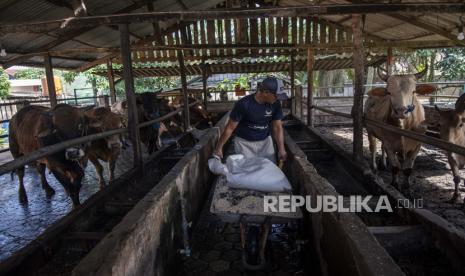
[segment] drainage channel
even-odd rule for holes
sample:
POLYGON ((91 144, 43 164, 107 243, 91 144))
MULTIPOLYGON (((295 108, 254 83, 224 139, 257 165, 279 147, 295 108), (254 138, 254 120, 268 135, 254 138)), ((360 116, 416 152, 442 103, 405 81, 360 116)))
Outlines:
MULTIPOLYGON (((384 210, 378 213, 362 211, 357 213, 369 230, 399 266, 406 275, 460 275, 460 268, 448 258, 446 254, 437 249, 435 242, 420 222, 413 220, 407 220, 396 212, 388 212, 384 210)), ((362 171, 356 169, 352 166, 347 166, 347 160, 342 158, 337 149, 333 148, 321 137, 298 121, 286 121, 285 126, 286 131, 296 142, 299 147, 306 155, 308 160, 315 168, 319 175, 327 179, 340 195, 344 196, 344 207, 351 196, 373 196, 368 204, 374 211, 379 198, 382 194, 363 184, 367 181, 362 171)), ((396 207, 396 202, 391 202, 391 206, 396 207)))
POLYGON ((191 150, 196 142, 192 135, 188 134, 182 136, 177 143, 165 147, 154 155, 150 162, 144 166, 145 176, 141 179, 134 170, 123 175, 107 188, 95 194, 77 210, 73 211, 50 227, 41 235, 28 245, 0 264, 0 275, 69 275, 73 269, 97 244, 101 240, 110 232, 137 203, 141 199, 156 185, 187 152, 191 150))

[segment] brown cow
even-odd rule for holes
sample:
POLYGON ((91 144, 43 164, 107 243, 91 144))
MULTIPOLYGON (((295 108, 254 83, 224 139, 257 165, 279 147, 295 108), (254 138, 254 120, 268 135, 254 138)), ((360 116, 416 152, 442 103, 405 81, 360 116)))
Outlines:
MULTIPOLYGON (((159 146, 157 145, 159 140, 158 130, 156 128, 149 126, 140 129, 140 136, 141 142, 147 147, 149 155, 150 154, 157 150, 159 146)), ((128 125, 128 113, 127 100, 115 103, 111 107, 111 111, 123 117, 123 125, 126 126, 128 125)), ((137 112, 139 123, 150 121, 153 117, 145 110, 142 97, 138 95, 136 97, 136 102, 137 112)))
MULTIPOLYGON (((211 125, 211 116, 205 109, 205 108, 202 103, 197 103, 189 108, 190 122, 191 126, 196 126, 199 122, 207 120, 211 125)), ((183 105, 184 101, 184 100, 183 96, 178 96, 173 99, 172 106, 175 109, 179 108, 183 105)), ((176 122, 178 125, 182 125, 182 118, 179 116, 175 118, 176 122)), ((197 101, 197 99, 193 97, 189 96, 188 99, 188 103, 190 104, 196 101, 197 101)))
MULTIPOLYGON (((451 143, 465 147, 465 129, 464 125, 465 121, 465 94, 460 96, 455 105, 455 109, 440 110, 436 105, 435 107, 440 115, 439 125, 441 138, 451 143)), ((459 169, 463 169, 465 162, 465 156, 450 152, 447 152, 448 161, 452 171, 455 187, 454 194, 450 200, 451 204, 455 202, 459 196, 459 190, 460 178, 459 169)), ((465 211, 465 197, 463 203, 463 208, 465 211)))
MULTIPOLYGON (((27 106, 22 109, 13 116, 10 121, 9 134, 9 145, 11 153, 15 159, 28 154, 46 146, 58 143, 85 135, 87 131, 87 126, 94 123, 88 121, 82 112, 77 108, 64 104, 59 104, 55 108, 49 109, 45 107, 37 106, 27 106)), ((79 193, 84 172, 83 168, 79 161, 84 155, 84 151, 79 147, 74 147, 45 157, 36 161, 37 168, 40 178, 42 186, 45 191, 47 196, 52 196, 55 192, 49 185, 45 176, 45 168, 47 167, 50 171, 63 186, 73 202, 74 207, 80 204, 79 199, 79 193)), ((21 202, 27 202, 27 195, 23 184, 24 170, 24 166, 16 170, 19 180, 19 198, 21 202)))
MULTIPOLYGON (((100 189, 103 189, 105 185, 105 181, 103 177, 103 168, 99 161, 99 159, 108 163, 109 177, 110 184, 114 179, 115 163, 121 151, 122 146, 121 137, 120 135, 112 135, 104 139, 93 141, 91 142, 90 146, 86 147, 86 155, 93 164, 96 169, 99 179, 100 189)), ((85 112, 86 115, 93 120, 101 123, 101 127, 97 128, 89 128, 89 134, 97 133, 111 130, 118 129, 123 127, 122 117, 114 113, 107 107, 98 107, 85 112)))
MULTIPOLYGON (((386 123, 404 129, 421 133, 425 133, 426 127, 424 124, 425 117, 423 107, 417 98, 416 94, 424 95, 434 92, 435 88, 429 85, 417 85, 416 82, 419 79, 428 71, 426 67, 422 72, 408 75, 394 75, 390 76, 380 74, 378 68, 378 73, 383 80, 387 82, 387 88, 375 88, 368 92, 369 96, 365 105, 365 117, 374 120, 386 123)), ((390 163, 392 172, 392 185, 396 186, 399 190, 408 189, 410 182, 410 177, 414 161, 421 147, 421 143, 417 141, 400 136, 376 127, 367 126, 368 137, 371 156, 371 168, 376 171, 376 138, 382 141, 382 150, 386 151, 388 159, 390 163), (402 187, 398 179, 400 170, 402 169, 405 177, 402 187)))

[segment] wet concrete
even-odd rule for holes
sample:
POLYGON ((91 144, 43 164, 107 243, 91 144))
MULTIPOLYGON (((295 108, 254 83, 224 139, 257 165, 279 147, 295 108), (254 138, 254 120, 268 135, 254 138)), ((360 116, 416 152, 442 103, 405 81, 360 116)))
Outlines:
MULTIPOLYGON (((39 177, 34 167, 26 167, 24 181, 29 203, 23 205, 19 203, 18 196, 18 179, 15 174, 13 182, 9 174, 0 176, 0 261, 4 260, 36 238, 49 226, 64 216, 72 210, 72 204, 63 187, 55 178, 53 175, 46 172, 47 179, 51 187, 55 189, 56 193, 50 198, 46 198, 45 193, 41 186, 39 177)), ((89 162, 86 168, 85 175, 80 192, 80 198, 82 203, 99 190, 98 179, 94 166, 89 162)), ((115 174, 116 178, 128 170, 132 167, 132 148, 128 147, 119 157, 116 165, 115 174)), ((108 185, 107 163, 101 162, 104 167, 104 176, 108 185)))

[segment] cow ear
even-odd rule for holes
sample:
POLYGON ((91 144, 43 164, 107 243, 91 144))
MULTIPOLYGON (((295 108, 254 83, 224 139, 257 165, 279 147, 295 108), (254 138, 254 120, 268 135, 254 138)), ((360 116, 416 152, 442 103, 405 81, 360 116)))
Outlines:
POLYGON ((420 84, 416 86, 415 94, 416 93, 420 95, 425 95, 430 94, 436 91, 436 87, 428 84, 420 84))
POLYGON ((385 96, 389 94, 386 88, 378 87, 376 88, 374 88, 367 92, 369 93, 366 93, 370 96, 376 96, 380 97, 381 96, 385 96))

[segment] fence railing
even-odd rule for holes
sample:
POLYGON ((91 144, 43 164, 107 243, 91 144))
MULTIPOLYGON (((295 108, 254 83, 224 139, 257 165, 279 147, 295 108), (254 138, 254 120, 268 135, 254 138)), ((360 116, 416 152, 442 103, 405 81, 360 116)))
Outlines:
MULTIPOLYGON (((4 124, 8 124, 10 119, 22 108, 26 105, 39 105, 50 106, 50 99, 22 98, 18 99, 4 100, 0 101, 0 129, 7 129, 4 124)), ((78 106, 85 101, 92 104, 96 102, 100 105, 109 106, 109 98, 106 94, 101 96, 93 97, 67 98, 56 99, 58 103, 66 103, 71 105, 78 106), (87 100, 93 100, 90 102, 87 100)), ((0 153, 6 152, 10 149, 4 146, 7 144, 5 141, 9 134, 2 134, 0 137, 0 153)))
MULTIPOLYGON (((81 137, 44 147, 40 149, 30 153, 26 156, 23 156, 0 166, 0 176, 7 173, 24 166, 28 164, 37 160, 61 151, 67 148, 79 145, 93 141, 103 139, 110 136, 115 135, 122 134, 128 132, 130 128, 122 128, 81 137)), ((177 109, 163 116, 150 121, 138 124, 137 127, 140 128, 148 126, 153 124, 170 118, 174 116, 183 110, 182 106, 177 109)), ((199 103, 199 100, 189 104, 189 107, 199 103)))

